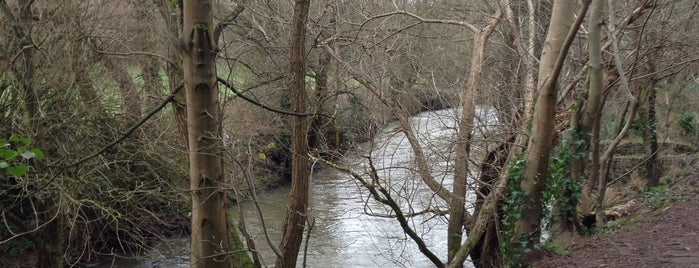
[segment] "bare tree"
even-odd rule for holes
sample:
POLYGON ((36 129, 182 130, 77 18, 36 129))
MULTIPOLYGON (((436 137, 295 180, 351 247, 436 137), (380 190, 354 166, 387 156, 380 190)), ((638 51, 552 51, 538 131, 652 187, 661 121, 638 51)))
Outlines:
MULTIPOLYGON (((514 241, 522 241, 513 245, 516 253, 524 257, 527 252, 534 250, 539 241, 543 206, 542 198, 546 183, 550 154, 553 147, 553 138, 554 122, 558 92, 558 81, 564 60, 590 3, 585 0, 574 24, 576 2, 568 1, 554 1, 550 24, 541 58, 539 73, 537 99, 532 120, 532 129, 528 147, 524 158, 525 164, 520 185, 524 198, 519 220, 514 224, 514 241)), ((527 263, 526 257, 520 261, 527 263)))
POLYGON ((190 176, 190 187, 192 198, 191 252, 190 256, 191 267, 230 267, 230 260, 226 255, 229 250, 224 194, 222 190, 224 179, 222 163, 220 120, 216 71, 216 58, 217 48, 214 37, 213 6, 211 1, 183 1, 183 25, 182 36, 184 44, 183 57, 183 65, 187 105, 190 176))
MULTIPOLYGON (((289 208, 287 212, 282 239, 280 246, 281 255, 277 258, 275 267, 295 267, 303 236, 307 216, 309 177, 310 167, 308 157, 308 142, 307 135, 311 117, 292 116, 292 142, 291 146, 292 160, 292 185, 289 208)), ((290 56, 290 89, 292 97, 291 104, 292 112, 304 115, 307 111, 307 98, 305 78, 306 78, 305 55, 306 24, 309 10, 310 0, 295 0, 290 46, 291 46, 290 56)))

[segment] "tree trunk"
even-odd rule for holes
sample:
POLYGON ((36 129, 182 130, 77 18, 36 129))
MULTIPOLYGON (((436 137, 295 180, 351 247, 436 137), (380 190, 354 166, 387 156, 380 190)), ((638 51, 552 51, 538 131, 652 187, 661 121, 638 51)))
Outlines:
MULTIPOLYGON (((564 59, 582 18, 573 26, 574 13, 576 5, 575 1, 561 0, 555 0, 550 24, 541 58, 538 86, 539 90, 532 121, 532 129, 528 148, 524 159, 526 164, 524 169, 520 186, 524 195, 523 206, 520 219, 514 225, 514 241, 520 241, 524 243, 515 243, 513 247, 515 254, 526 257, 521 262, 527 263, 527 253, 535 250, 539 241, 542 210, 542 197, 546 184, 548 163, 553 144, 553 135, 558 89, 558 80, 564 59)), ((584 16, 589 2, 585 3, 579 15, 584 16)))
MULTIPOLYGON (((602 43, 601 38, 603 19, 604 0, 592 0, 589 27, 590 31, 588 40, 589 46, 589 88, 586 94, 587 98, 584 107, 578 104, 580 111, 575 111, 571 125, 573 129, 569 143, 570 151, 570 172, 571 180, 581 184, 585 182, 584 172, 589 153, 593 126, 599 114, 603 86, 602 57, 602 43)), ((567 210, 563 207, 578 207, 578 200, 572 200, 568 203, 557 200, 552 218, 551 232, 553 242, 561 248, 565 248, 577 234, 576 227, 576 222, 577 215, 564 215, 567 210)), ((581 213, 589 213, 589 196, 581 195, 581 213)), ((561 196, 572 196, 573 193, 561 193, 561 196)))
POLYGON ((211 1, 185 0, 183 7, 183 34, 184 42, 183 65, 187 108, 189 148, 190 178, 190 187, 192 198, 191 255, 190 259, 191 267, 230 267, 229 248, 225 207, 225 197, 222 190, 224 179, 222 161, 220 120, 215 60, 217 49, 213 39, 213 14, 211 1))
MULTIPOLYGON (((292 120, 292 142, 291 146, 292 160, 292 185, 289 208, 287 212, 282 239, 280 245, 281 256, 277 258, 275 266, 283 268, 295 267, 302 240, 306 220, 308 204, 309 165, 308 154, 308 141, 307 136, 310 117, 293 116, 292 120)), ((296 0, 294 8, 291 37, 290 68, 291 99, 292 112, 304 115, 307 111, 307 97, 305 87, 305 41, 306 31, 305 27, 308 16, 310 0, 296 0)))
MULTIPOLYGON (((168 62, 165 69, 167 74, 169 91, 174 93, 177 87, 183 82, 183 76, 180 51, 180 42, 177 37, 182 27, 182 0, 171 1, 167 0, 153 0, 159 11, 168 31, 167 40, 167 55, 168 62)), ((187 119, 185 101, 185 92, 182 91, 175 96, 173 107, 174 118, 178 127, 180 134, 183 138, 185 149, 188 145, 187 135, 187 119)))
MULTIPOLYGON (((647 188, 653 187, 659 185, 660 171, 657 165, 657 156, 659 148, 658 145, 656 127, 656 91, 654 81, 650 80, 648 87, 648 98, 646 104, 645 115, 644 142, 648 155, 645 170, 647 181, 647 188)), ((652 59, 648 59, 648 73, 655 73, 655 66, 652 59)))
MULTIPOLYGON (((40 105, 41 95, 36 85, 36 68, 35 64, 36 48, 30 35, 31 32, 29 26, 33 24, 32 6, 35 1, 27 0, 18 1, 19 9, 19 16, 9 20, 19 22, 12 27, 22 49, 21 56, 21 67, 16 70, 24 97, 24 106, 27 118, 29 133, 37 147, 49 152, 42 127, 42 117, 40 105)), ((63 267, 64 261, 63 236, 64 223, 61 211, 58 193, 51 191, 52 187, 43 189, 48 192, 40 198, 35 199, 39 216, 37 224, 44 226, 36 232, 37 240, 41 242, 38 246, 38 256, 36 266, 42 268, 63 267)), ((42 162, 33 162, 34 169, 39 170, 43 168, 42 162)), ((3 9, 10 10, 5 2, 0 0, 3 9)), ((8 11, 5 15, 11 16, 8 11)))
POLYGON ((453 181, 452 199, 450 203, 451 210, 448 225, 448 259, 452 259, 460 248, 462 239, 465 198, 468 181, 468 159, 470 152, 471 137, 472 127, 475 114, 475 100, 476 94, 480 86, 480 81, 482 69, 482 63, 486 38, 478 34, 474 34, 474 49, 471 60, 471 67, 467 89, 461 92, 461 99, 462 113, 459 123, 459 137, 456 152, 454 182, 453 181))
POLYGON ((158 63, 154 60, 146 59, 141 62, 141 74, 143 78, 144 90, 146 97, 143 101, 143 104, 146 105, 150 102, 149 98, 159 99, 163 95, 162 88, 162 84, 159 73, 160 69, 158 63))
POLYGON ((461 99, 462 113, 459 123, 459 140, 456 151, 455 168, 455 172, 453 186, 453 193, 450 205, 451 211, 448 224, 448 259, 452 260, 460 248, 462 239, 465 214, 465 198, 467 190, 468 180, 468 163, 476 105, 475 99, 481 87, 482 67, 485 54, 485 49, 487 41, 503 14, 502 10, 499 8, 494 17, 485 28, 478 32, 472 32, 474 38, 472 55, 470 64, 469 79, 465 91, 461 91, 461 99))
POLYGON ((116 83, 122 95, 122 107, 124 110, 125 126, 129 127, 140 119, 142 110, 141 104, 141 100, 132 77, 126 69, 113 59, 106 55, 102 60, 103 65, 110 71, 113 79, 116 83))
MULTIPOLYGON (((316 113, 311 124, 311 128, 308 135, 309 147, 319 152, 321 157, 331 156, 340 149, 340 141, 335 119, 328 116, 334 114, 333 109, 336 105, 337 99, 329 89, 329 73, 331 68, 332 56, 326 51, 320 51, 318 62, 314 69, 316 86, 314 95, 316 113)), ((328 25, 320 29, 320 38, 326 39, 336 34, 337 27, 336 23, 337 17, 337 13, 336 8, 332 2, 328 2, 325 7, 330 16, 328 25)))
MULTIPOLYGON (((480 172, 479 181, 483 184, 478 188, 474 207, 474 211, 480 211, 485 201, 485 197, 491 194, 491 188, 499 177, 507 161, 509 153, 515 140, 514 134, 510 138, 488 153, 485 159, 480 166, 480 172)), ((499 263, 498 257, 500 253, 498 231, 502 226, 500 217, 501 213, 495 213, 494 217, 488 221, 485 231, 482 237, 478 242, 470 254, 471 259, 475 267, 480 268, 498 267, 499 263)))

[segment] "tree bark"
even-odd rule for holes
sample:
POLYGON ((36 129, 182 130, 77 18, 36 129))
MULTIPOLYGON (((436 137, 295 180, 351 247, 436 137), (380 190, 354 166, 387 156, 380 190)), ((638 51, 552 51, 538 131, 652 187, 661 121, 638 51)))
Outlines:
POLYGON ((460 92, 461 96, 462 115, 459 121, 459 140, 456 151, 455 168, 452 197, 450 204, 451 211, 448 224, 448 259, 452 259, 461 247, 465 214, 465 198, 467 190, 468 180, 468 160, 470 152, 473 125, 475 116, 476 104, 475 100, 481 86, 482 68, 483 62, 485 55, 485 47, 490 36, 504 14, 499 7, 495 14, 486 27, 477 32, 472 32, 473 36, 473 48, 470 65, 469 78, 466 89, 460 92))
MULTIPOLYGON (((491 188, 497 181, 505 167, 513 142, 515 142, 515 135, 512 135, 510 138, 488 153, 480 167, 480 173, 479 180, 482 184, 478 189, 476 195, 476 201, 474 207, 474 211, 480 211, 484 205, 485 200, 488 195, 493 194, 491 188)), ((498 267, 499 263, 498 257, 500 253, 498 231, 502 225, 501 222, 500 212, 495 212, 488 222, 483 235, 469 255, 475 267, 479 268, 498 267)), ((499 205, 494 208, 499 208, 499 205)))
MULTIPOLYGON (((586 95, 587 97, 583 107, 579 105, 580 111, 573 111, 575 120, 570 120, 573 128, 570 141, 570 159, 569 157, 571 179, 578 183, 584 183, 584 172, 590 148, 593 126, 599 115, 603 87, 602 54, 602 44, 601 37, 603 22, 604 0, 592 0, 589 27, 590 31, 588 40, 589 46, 589 87, 586 95)), ((576 229, 575 215, 564 215, 564 206, 578 207, 578 203, 562 203, 559 199, 555 204, 552 220, 551 232, 553 242, 561 248, 565 248, 577 234, 576 229)), ((580 202, 580 212, 585 213, 589 212, 589 196, 582 195, 580 202)), ((561 193, 565 196, 573 193, 561 193)))
MULTIPOLYGON (((645 122, 646 122, 644 130, 644 143, 648 155, 645 170, 647 181, 646 187, 649 188, 659 185, 660 171, 657 164, 657 156, 659 148, 657 139, 656 116, 656 91, 654 81, 650 80, 648 88, 648 97, 645 109, 645 122)), ((656 69, 652 59, 648 59, 648 73, 654 73, 656 69)))
MULTIPOLYGON (((178 40, 178 34, 182 26, 182 0, 173 1, 165 0, 153 0, 159 11, 168 31, 167 38, 167 56, 168 62, 165 68, 168 80, 168 86, 171 93, 176 91, 176 89, 183 81, 183 75, 181 62, 182 58, 180 54, 180 40, 178 40)), ((187 118, 185 102, 185 91, 176 95, 173 107, 174 118, 184 142, 185 148, 188 146, 187 133, 187 118)))
MULTIPOLYGON (((18 1, 19 9, 19 16, 14 16, 5 2, 0 1, 3 14, 13 23, 12 28, 21 48, 21 68, 14 69, 20 81, 20 88, 24 96, 24 106, 27 118, 27 123, 29 131, 28 135, 32 137, 36 146, 46 151, 48 150, 42 126, 41 95, 36 85, 36 73, 37 69, 35 61, 37 48, 32 41, 30 26, 34 23, 33 19, 32 8, 34 1, 28 0, 18 1)), ((64 263, 63 234, 64 224, 63 215, 60 208, 60 194, 44 189, 47 193, 40 198, 36 198, 39 224, 44 226, 35 234, 39 242, 36 267, 43 268, 62 267, 64 263)), ((34 169, 39 170, 43 169, 44 165, 38 161, 33 163, 34 169)), ((35 194, 39 196, 43 194, 35 194)))
MULTIPOLYGON (((340 136, 337 128, 335 119, 328 116, 334 113, 333 109, 336 105, 337 101, 329 87, 329 74, 331 67, 332 57, 327 51, 320 51, 318 62, 314 69, 315 79, 315 94, 314 94, 316 114, 313 119, 309 133, 309 147, 317 151, 321 157, 332 156, 332 154, 337 152, 340 148, 340 136)), ((329 25, 320 30, 320 37, 324 39, 328 38, 336 33, 336 20, 337 14, 335 6, 330 2, 328 2, 326 8, 330 13, 329 25)))
POLYGON ((538 86, 539 90, 532 121, 532 129, 529 141, 529 146, 525 155, 525 166, 520 186, 524 194, 524 205, 521 212, 521 217, 514 225, 514 241, 523 241, 512 245, 515 253, 525 257, 521 261, 525 263, 529 260, 527 252, 535 251, 541 231, 540 226, 543 206, 542 199, 547 180, 547 171, 550 154, 553 144, 553 135, 558 89, 558 78, 569 47, 586 12, 590 2, 586 0, 578 16, 578 21, 574 24, 576 2, 566 0, 555 0, 550 24, 541 58, 538 86))
MULTIPOLYGON (((303 237, 303 233, 306 221, 308 204, 309 165, 308 154, 308 141, 307 136, 310 117, 293 116, 291 120, 292 124, 292 142, 291 146, 292 160, 292 185, 289 208, 286 217, 282 239, 280 245, 281 256, 277 258, 275 267, 295 267, 303 237)), ((290 64, 291 104, 292 112, 304 115, 307 111, 307 96, 305 86, 305 51, 306 23, 308 16, 310 0, 296 0, 294 8, 291 38, 290 64)))
POLYGON ((225 198, 222 189, 224 178, 222 163, 221 139, 218 91, 216 80, 216 61, 217 48, 212 35, 213 23, 212 1, 185 0, 183 4, 183 35, 184 41, 183 66, 187 108, 190 173, 190 187, 192 198, 191 254, 190 261, 192 267, 230 267, 229 248, 225 207, 225 198))

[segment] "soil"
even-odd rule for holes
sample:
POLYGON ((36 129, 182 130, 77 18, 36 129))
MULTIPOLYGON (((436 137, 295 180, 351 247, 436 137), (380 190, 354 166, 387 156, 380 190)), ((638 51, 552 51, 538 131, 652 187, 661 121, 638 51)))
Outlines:
POLYGON ((636 197, 643 205, 629 216, 618 220, 617 228, 604 234, 580 238, 571 245, 563 256, 547 253, 545 257, 533 266, 554 268, 569 267, 699 267, 699 175, 696 170, 692 174, 674 183, 665 190, 650 198, 636 197))

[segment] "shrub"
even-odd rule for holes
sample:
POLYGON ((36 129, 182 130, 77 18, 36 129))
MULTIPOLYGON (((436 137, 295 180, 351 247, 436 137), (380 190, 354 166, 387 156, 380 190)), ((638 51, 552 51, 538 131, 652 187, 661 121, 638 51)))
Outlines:
POLYGON ((697 126, 695 116, 696 118, 695 113, 691 112, 686 112, 681 114, 678 120, 678 124, 679 126, 689 137, 694 138, 697 136, 697 126))

